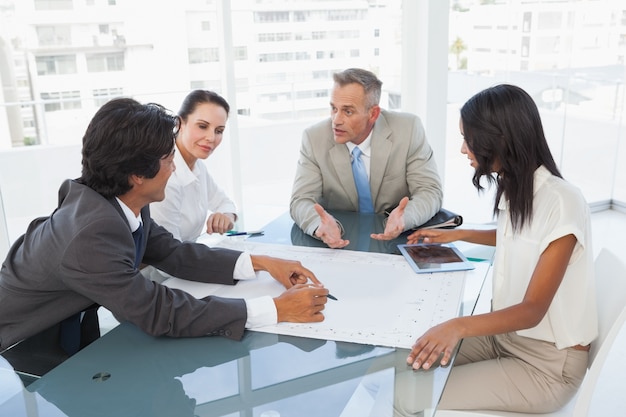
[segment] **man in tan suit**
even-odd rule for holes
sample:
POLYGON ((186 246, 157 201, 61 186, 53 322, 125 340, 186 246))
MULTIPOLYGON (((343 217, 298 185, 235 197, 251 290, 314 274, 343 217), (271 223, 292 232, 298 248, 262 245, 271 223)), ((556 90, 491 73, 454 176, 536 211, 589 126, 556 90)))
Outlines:
POLYGON ((349 244, 348 240, 342 239, 342 226, 326 210, 373 212, 379 214, 390 213, 383 233, 370 235, 373 239, 388 240, 396 238, 404 231, 415 227, 427 221, 440 209, 442 201, 442 188, 432 150, 426 139, 424 129, 418 117, 412 114, 386 111, 379 107, 382 82, 371 72, 361 69, 348 69, 334 75, 334 85, 331 95, 331 117, 306 129, 303 134, 301 150, 290 205, 290 213, 295 222, 304 232, 321 240, 333 248, 342 248, 349 244), (356 146, 360 151, 360 159, 369 180, 369 195, 362 201, 363 193, 358 191, 352 164, 356 158, 352 152, 356 146))

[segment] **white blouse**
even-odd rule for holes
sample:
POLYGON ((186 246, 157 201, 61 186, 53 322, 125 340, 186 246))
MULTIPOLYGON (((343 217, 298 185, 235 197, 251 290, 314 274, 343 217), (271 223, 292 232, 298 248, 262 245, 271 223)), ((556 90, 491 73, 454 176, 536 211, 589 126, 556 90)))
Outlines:
POLYGON ((234 203, 214 181, 202 160, 197 160, 191 171, 177 148, 174 158, 176 169, 169 179, 165 191, 165 199, 160 202, 150 203, 151 216, 158 224, 164 227, 173 234, 176 239, 183 241, 195 241, 200 235, 206 231, 206 222, 209 212, 231 213, 236 214, 236 207, 234 203))
POLYGON ((517 331, 519 335, 555 343, 557 348, 588 344, 597 336, 597 316, 594 277, 593 253, 591 245, 591 222, 589 208, 580 191, 564 180, 551 174, 545 167, 541 166, 534 173, 533 215, 530 222, 525 224, 522 230, 514 233, 508 211, 508 201, 503 197, 499 204, 499 209, 493 279, 493 309, 498 310, 517 304, 522 301, 540 256, 550 243, 569 234, 575 235, 577 242, 563 279, 545 316, 537 326, 529 329, 517 331))

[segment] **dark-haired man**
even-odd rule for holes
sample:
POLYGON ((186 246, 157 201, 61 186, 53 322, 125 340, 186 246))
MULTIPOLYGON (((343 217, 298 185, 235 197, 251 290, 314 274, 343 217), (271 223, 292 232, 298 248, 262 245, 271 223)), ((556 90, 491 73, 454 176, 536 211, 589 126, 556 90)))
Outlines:
POLYGON ((50 216, 34 220, 23 235, 13 244, 0 271, 0 351, 26 339, 45 341, 49 348, 70 355, 94 338, 85 338, 85 333, 93 333, 94 329, 85 329, 85 318, 94 314, 93 305, 105 306, 119 321, 130 321, 149 334, 179 337, 222 335, 235 339, 241 338, 245 328, 284 321, 303 322, 322 321, 327 292, 312 272, 297 262, 221 249, 188 242, 181 243, 150 218, 149 203, 162 200, 168 178, 175 169, 173 158, 178 119, 159 105, 139 103, 133 99, 121 98, 107 102, 95 115, 83 136, 82 175, 78 180, 66 180, 60 187, 58 207, 50 216), (248 300, 213 297, 197 300, 185 292, 168 288, 144 278, 138 267, 141 263, 152 265, 175 276, 191 280, 234 285, 238 279, 255 278, 255 271, 267 271, 288 289, 277 298, 263 297, 248 300))

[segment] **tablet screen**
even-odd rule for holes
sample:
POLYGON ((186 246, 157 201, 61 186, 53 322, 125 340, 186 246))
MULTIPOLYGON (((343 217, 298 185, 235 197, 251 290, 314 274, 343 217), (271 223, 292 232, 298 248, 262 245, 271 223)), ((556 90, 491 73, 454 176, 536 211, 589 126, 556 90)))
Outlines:
POLYGON ((407 244, 398 246, 400 250, 414 270, 419 273, 426 272, 455 271, 473 269, 474 267, 454 245, 450 244, 414 244, 412 245, 407 244))

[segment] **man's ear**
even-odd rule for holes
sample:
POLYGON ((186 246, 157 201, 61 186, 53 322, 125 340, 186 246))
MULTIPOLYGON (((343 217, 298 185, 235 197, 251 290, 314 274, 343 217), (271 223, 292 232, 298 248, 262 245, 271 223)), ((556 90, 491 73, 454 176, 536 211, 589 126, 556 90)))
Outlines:
POLYGON ((371 107, 369 111, 370 113, 370 119, 371 123, 374 123, 376 121, 380 114, 381 110, 379 106, 377 105, 375 105, 371 107))
POLYGON ((131 174, 129 177, 129 183, 131 186, 138 185, 142 185, 145 177, 134 174, 131 174))

